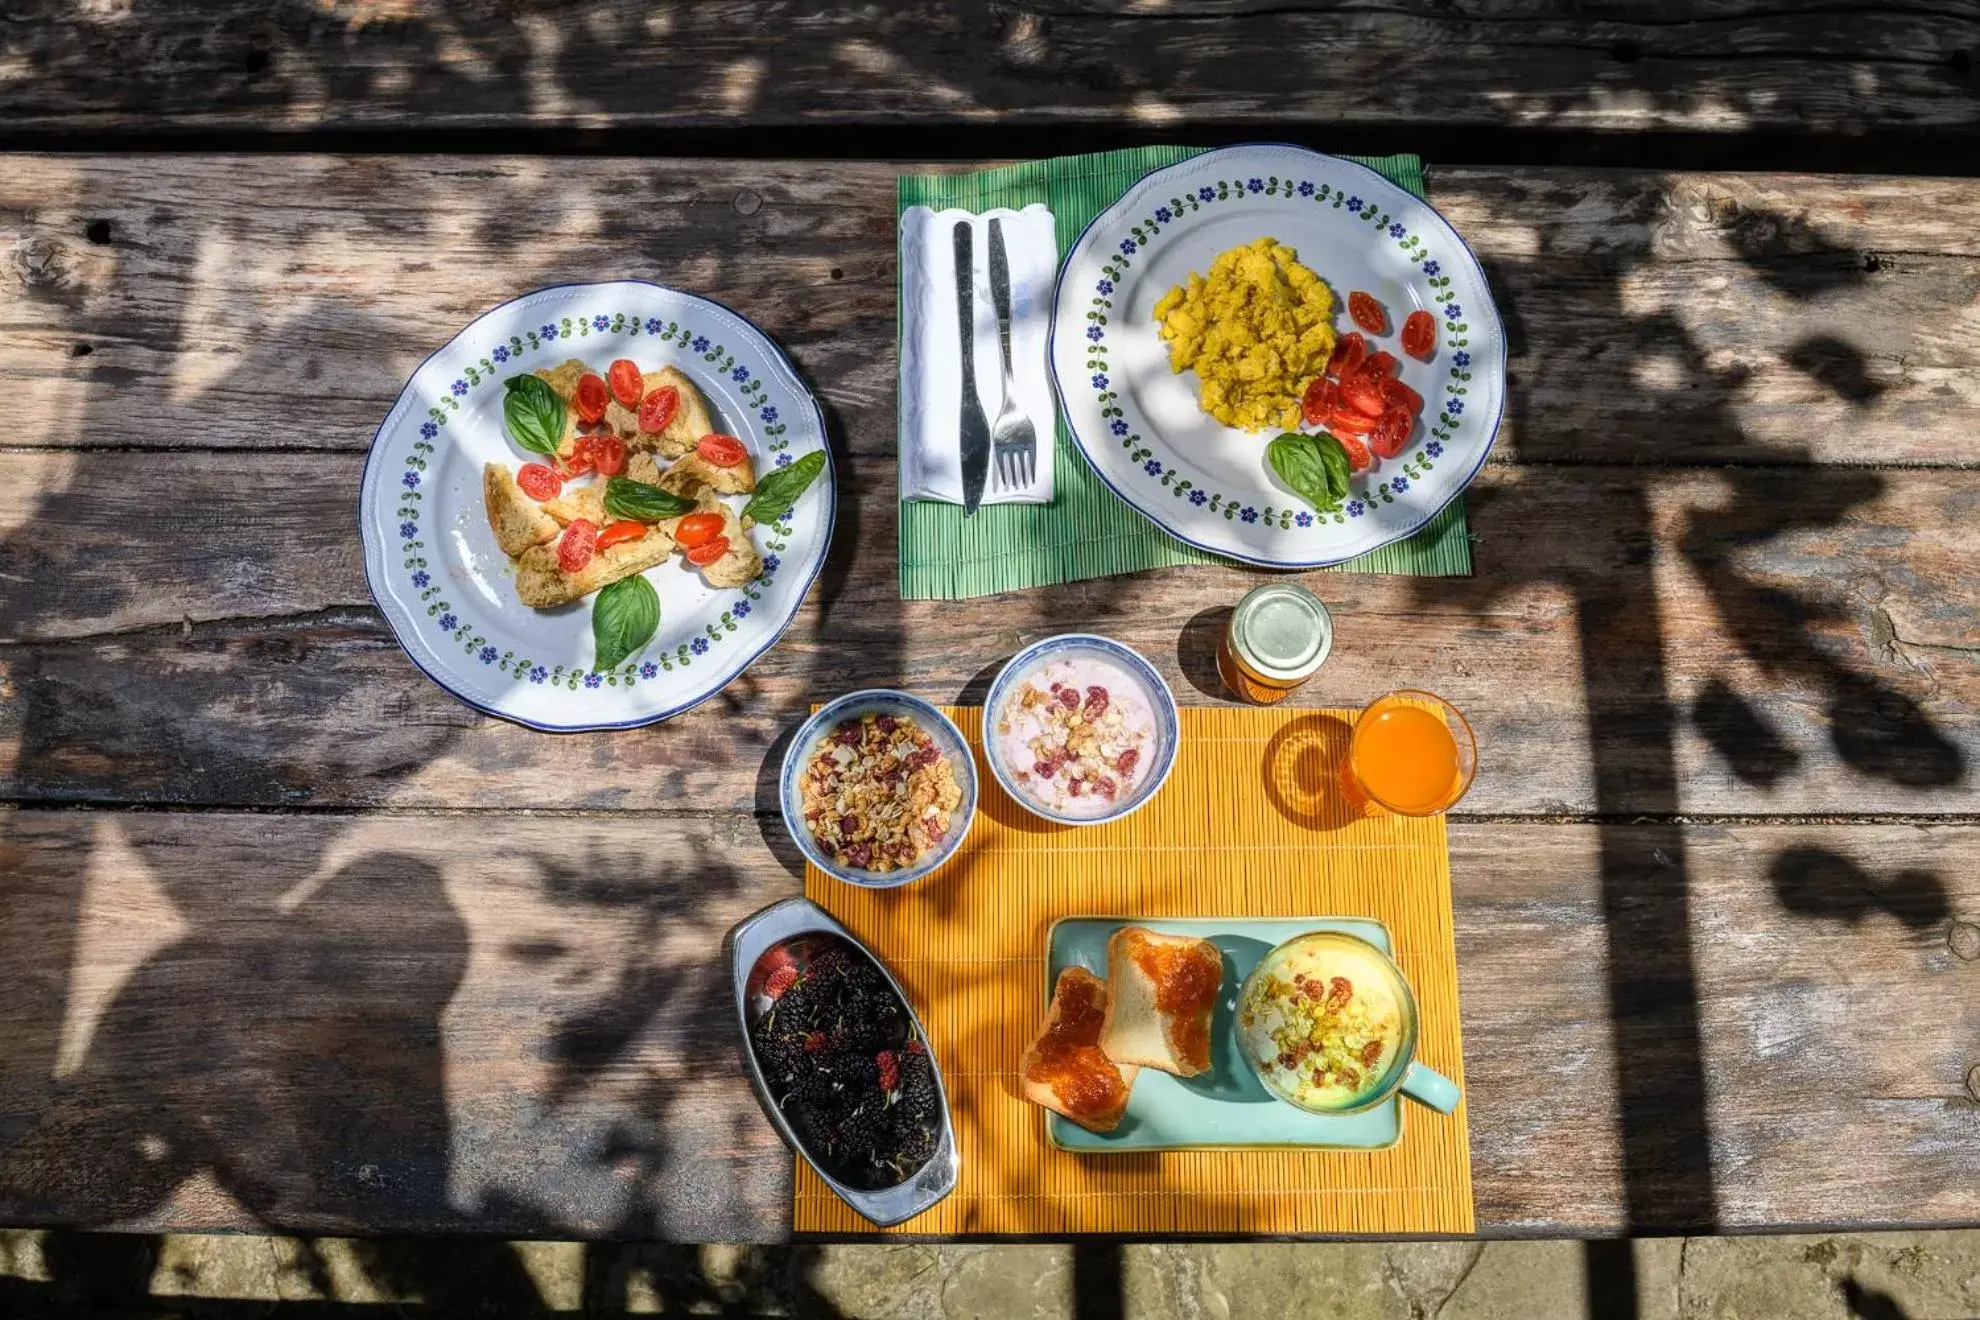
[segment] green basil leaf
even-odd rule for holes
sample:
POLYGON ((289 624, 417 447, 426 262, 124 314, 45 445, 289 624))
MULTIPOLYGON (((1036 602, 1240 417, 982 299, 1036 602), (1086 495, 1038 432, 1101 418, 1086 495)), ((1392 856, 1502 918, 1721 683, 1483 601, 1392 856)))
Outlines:
POLYGON ((622 477, 608 478, 603 502, 606 512, 615 518, 657 522, 686 515, 697 507, 695 501, 653 485, 622 477))
POLYGON ((566 405, 547 382, 533 374, 524 373, 505 380, 504 419, 510 435, 522 448, 542 455, 555 455, 563 442, 567 421, 566 405))
POLYGON ((1317 448, 1322 462, 1326 469, 1332 504, 1338 506, 1347 497, 1351 472, 1350 463, 1344 445, 1334 435, 1323 433, 1311 437, 1317 448))
POLYGON ((659 598, 655 589, 643 574, 636 574, 608 585, 597 594, 593 612, 593 627, 595 650, 594 668, 601 671, 613 669, 647 644, 656 632, 660 614, 659 598))
POLYGON ((1291 432, 1280 435, 1268 445, 1267 461, 1281 481, 1318 511, 1330 511, 1339 507, 1346 494, 1348 469, 1345 451, 1332 436, 1311 436, 1291 432))
POLYGON ((775 469, 760 478, 754 495, 742 512, 742 517, 760 524, 771 523, 787 512, 824 469, 826 462, 826 453, 821 449, 804 455, 787 467, 775 469))

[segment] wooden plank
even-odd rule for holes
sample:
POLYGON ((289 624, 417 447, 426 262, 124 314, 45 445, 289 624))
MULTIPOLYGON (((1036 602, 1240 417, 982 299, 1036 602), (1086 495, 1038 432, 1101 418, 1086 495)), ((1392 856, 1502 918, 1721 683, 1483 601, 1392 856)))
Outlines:
MULTIPOLYGON (((897 599, 891 471, 860 460, 841 502, 841 545, 793 631, 719 700, 652 733, 543 736, 470 711, 417 673, 369 605, 347 501, 294 493, 352 488, 358 455, 0 453, 0 577, 25 586, 0 598, 0 794, 17 800, 200 806, 473 807, 774 811, 773 762, 809 703, 858 687, 904 684, 937 700, 980 700, 997 665, 1026 640, 1093 627, 1143 650, 1188 704, 1224 700, 1211 660, 1221 616, 1263 574, 1208 566, 956 603, 897 599)), ((1444 691, 1479 723, 1484 768, 1466 811, 1521 814, 1971 812, 1980 748, 1979 472, 1545 467, 1489 469, 1469 497, 1478 576, 1457 580, 1308 574, 1337 616, 1336 652, 1300 702, 1358 704, 1397 684, 1424 683, 1444 691), (1585 617, 1620 603, 1621 626, 1591 642, 1585 617)))
MULTIPOLYGON (((247 1228, 774 1239, 788 1229, 788 1164, 734 1065, 729 1009, 718 969, 722 931, 757 905, 798 889, 744 819, 15 813, 0 817, 0 949, 11 974, 0 983, 0 1216, 9 1221, 181 1229, 247 1228)), ((1710 827, 1472 823, 1453 827, 1452 856, 1479 1222, 1485 1234, 1616 1232, 1625 1226, 1624 1125, 1707 1134, 1706 1198, 1720 1228, 1980 1220, 1980 1148, 1963 1080, 1980 1027, 1979 965, 1948 952, 1948 922, 1980 911, 1970 858, 1980 829, 1884 825, 1710 827), (1600 857, 1631 858, 1629 922, 1604 927, 1600 857), (1689 896, 1691 958, 1641 942, 1689 896), (1703 1027, 1701 1058, 1671 1051, 1667 1023, 1693 1003, 1703 1027)), ((1665 1186, 1652 1203, 1694 1204, 1699 1188, 1665 1186)), ((1640 1232, 1699 1227, 1670 1216, 1633 1223, 1640 1232)))
POLYGON ((899 7, 708 0, 669 6, 610 0, 568 6, 475 4, 439 12, 399 0, 330 8, 319 5, 77 6, 42 0, 15 17, 4 49, 10 76, 0 86, 0 112, 16 130, 79 133, 109 129, 705 128, 786 125, 1065 125, 1140 128, 1179 124, 1502 127, 1859 133, 1893 125, 1972 138, 1977 126, 1973 52, 1980 43, 1980 12, 1967 0, 1901 7, 1819 7, 1722 0, 1644 14, 1640 6, 1532 1, 1477 14, 1422 0, 1373 6, 1102 2, 1047 5, 899 7))
MULTIPOLYGON (((412 368, 476 314, 532 286, 633 275, 711 294, 759 320, 819 386, 855 455, 888 456, 894 444, 894 165, 599 160, 595 159, 157 156, 10 157, 0 187, 0 384, 17 402, 17 436, 51 446, 363 449, 412 368)), ((1526 169, 1432 171, 1431 194, 1486 264, 1510 328, 1510 407, 1495 461, 1973 464, 1970 437, 1980 425, 1980 323, 1970 312, 1980 281, 1980 244, 1960 217, 1980 211, 1980 181, 1526 169)))

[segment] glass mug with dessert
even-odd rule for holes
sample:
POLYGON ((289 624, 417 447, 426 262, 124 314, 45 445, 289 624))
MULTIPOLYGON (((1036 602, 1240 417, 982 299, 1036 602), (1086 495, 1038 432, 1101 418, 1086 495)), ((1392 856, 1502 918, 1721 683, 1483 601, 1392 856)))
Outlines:
POLYGON ((1296 936, 1261 958, 1239 992, 1235 1024, 1243 1057, 1270 1094, 1299 1109, 1318 1114, 1352 1114, 1371 1108, 1400 1092, 1444 1114, 1454 1110, 1461 1092, 1451 1079, 1415 1060, 1419 1019, 1413 994, 1395 963, 1373 944, 1347 933, 1323 931, 1296 936))

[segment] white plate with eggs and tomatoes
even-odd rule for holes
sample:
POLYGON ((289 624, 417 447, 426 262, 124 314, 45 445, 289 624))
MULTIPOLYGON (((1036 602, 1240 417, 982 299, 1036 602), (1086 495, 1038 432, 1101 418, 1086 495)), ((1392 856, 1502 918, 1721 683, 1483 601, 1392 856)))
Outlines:
POLYGON ((1147 175, 1091 223, 1067 254, 1056 293, 1050 360, 1070 430, 1091 467, 1117 495, 1187 545, 1270 568, 1309 568, 1339 563, 1414 534, 1461 492, 1483 464, 1495 437, 1505 398, 1505 337, 1483 271, 1461 237, 1429 204, 1359 163, 1287 145, 1257 144, 1208 151, 1147 175), (1258 316, 1239 295, 1216 299, 1215 262, 1265 239, 1281 254, 1261 279, 1257 255, 1229 258, 1223 292, 1270 300, 1281 335, 1257 335, 1258 316), (1203 367, 1173 368, 1178 338, 1203 367), (1207 338, 1221 320, 1245 327, 1207 338), (1206 280, 1192 298, 1192 276, 1206 280))

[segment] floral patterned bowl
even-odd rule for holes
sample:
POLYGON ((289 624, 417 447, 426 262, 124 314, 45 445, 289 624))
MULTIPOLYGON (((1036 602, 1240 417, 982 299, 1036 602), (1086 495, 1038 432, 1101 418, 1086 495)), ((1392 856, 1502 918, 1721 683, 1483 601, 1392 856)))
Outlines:
POLYGON ((1406 537, 1427 523, 1476 476, 1492 445, 1505 398, 1505 338, 1482 270, 1462 239, 1429 204, 1358 163, 1291 146, 1259 144, 1210 151, 1147 175, 1093 222, 1067 253, 1057 288, 1049 358, 1067 422, 1088 463, 1114 493, 1189 546, 1270 567, 1307 568, 1338 563, 1406 537), (1386 306, 1393 331, 1413 309, 1429 310, 1439 333, 1432 362, 1404 356, 1393 333, 1372 342, 1401 358, 1402 378, 1426 400, 1424 414, 1404 452, 1355 477, 1341 509, 1317 512, 1275 477, 1264 458, 1273 431, 1251 434, 1224 427, 1199 408, 1194 374, 1174 375, 1151 311, 1163 294, 1226 250, 1268 235, 1286 244, 1330 285, 1343 309, 1350 291, 1368 291, 1386 306))
POLYGON ((425 362, 408 383, 374 439, 362 481, 360 521, 371 592, 410 658, 426 675, 471 706, 534 728, 557 731, 623 728, 653 723, 687 711, 732 681, 779 639, 823 564, 835 520, 835 484, 820 406, 779 348, 745 318, 710 300, 635 280, 540 289, 484 314, 425 362), (550 612, 528 609, 515 597, 510 562, 495 543, 482 504, 482 469, 489 460, 518 465, 532 458, 509 441, 501 421, 505 378, 577 356, 601 370, 619 356, 649 367, 671 362, 687 373, 705 393, 718 425, 745 441, 760 472, 824 450, 827 467, 786 516, 753 532, 766 572, 744 589, 714 589, 676 559, 646 572, 662 601, 658 632, 643 649, 607 671, 594 667, 590 598, 550 612))
POLYGON ((978 784, 975 761, 961 731, 937 707, 907 693, 889 689, 854 691, 822 706, 801 727, 787 749, 780 771, 780 804, 785 826, 808 863, 836 879, 865 888, 892 888, 909 884, 932 873, 957 852, 969 832, 978 808, 978 784), (801 779, 812 757, 838 723, 873 713, 913 720, 948 761, 963 799, 952 815, 950 827, 937 848, 911 867, 882 872, 839 864, 818 847, 803 815, 801 779))

